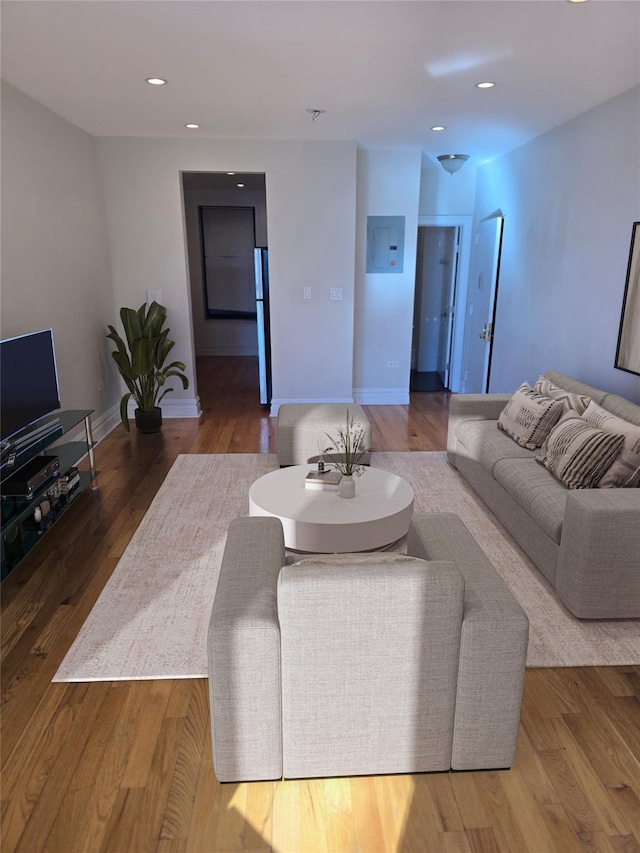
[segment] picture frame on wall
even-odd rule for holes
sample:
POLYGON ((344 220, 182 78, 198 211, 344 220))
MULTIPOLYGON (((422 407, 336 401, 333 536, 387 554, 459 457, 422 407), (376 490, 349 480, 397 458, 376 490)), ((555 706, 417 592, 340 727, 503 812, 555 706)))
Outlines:
POLYGON ((623 299, 620 326, 614 367, 640 376, 640 222, 633 223, 630 250, 626 281, 623 299))

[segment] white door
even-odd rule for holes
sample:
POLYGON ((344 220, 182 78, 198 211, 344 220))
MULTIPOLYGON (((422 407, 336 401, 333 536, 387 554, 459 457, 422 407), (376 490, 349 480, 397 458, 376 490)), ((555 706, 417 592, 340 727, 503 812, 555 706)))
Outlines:
POLYGON ((471 271, 467 296, 464 341, 463 370, 463 392, 468 393, 487 393, 489 385, 491 358, 500 258, 500 252, 504 219, 500 216, 492 216, 479 222, 471 263, 471 271))

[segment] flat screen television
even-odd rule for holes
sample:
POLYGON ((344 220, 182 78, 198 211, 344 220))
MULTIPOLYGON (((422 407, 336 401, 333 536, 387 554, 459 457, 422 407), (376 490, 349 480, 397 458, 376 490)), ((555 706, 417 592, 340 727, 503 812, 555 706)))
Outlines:
POLYGON ((60 408, 59 387, 52 328, 35 332, 0 341, 0 437, 3 442, 17 435, 40 419, 60 408))

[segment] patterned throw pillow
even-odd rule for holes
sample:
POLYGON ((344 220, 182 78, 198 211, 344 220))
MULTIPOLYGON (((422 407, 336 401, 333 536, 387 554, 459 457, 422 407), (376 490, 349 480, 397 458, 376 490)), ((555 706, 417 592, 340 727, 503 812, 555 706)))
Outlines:
POLYGON ((570 489, 582 489, 594 487, 614 461, 624 442, 624 435, 606 432, 589 425, 577 412, 568 412, 551 431, 540 452, 533 457, 540 462, 570 489))
POLYGON ((640 427, 630 423, 608 412, 592 401, 583 415, 584 420, 591 425, 605 431, 624 435, 624 442, 621 453, 597 484, 598 488, 640 487, 640 427))
POLYGON ((541 375, 533 386, 535 391, 554 400, 559 400, 563 401, 564 407, 564 413, 574 410, 580 415, 584 413, 590 402, 591 398, 587 396, 574 393, 563 389, 541 375))
POLYGON ((532 450, 542 445, 549 432, 563 413, 563 401, 556 401, 542 395, 533 389, 528 383, 524 382, 513 395, 500 414, 498 421, 498 426, 520 445, 532 450))

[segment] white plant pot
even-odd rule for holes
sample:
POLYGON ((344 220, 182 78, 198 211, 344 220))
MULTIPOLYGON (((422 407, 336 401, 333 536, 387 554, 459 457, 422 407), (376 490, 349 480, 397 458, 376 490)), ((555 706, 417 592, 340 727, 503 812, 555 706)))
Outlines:
POLYGON ((353 476, 344 474, 340 481, 339 488, 339 493, 342 498, 351 498, 355 497, 355 481, 353 476))

